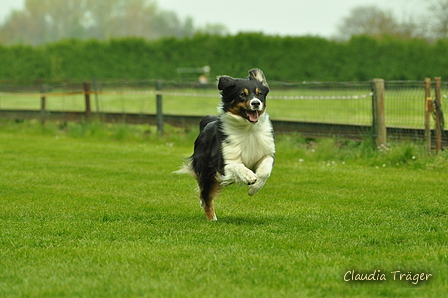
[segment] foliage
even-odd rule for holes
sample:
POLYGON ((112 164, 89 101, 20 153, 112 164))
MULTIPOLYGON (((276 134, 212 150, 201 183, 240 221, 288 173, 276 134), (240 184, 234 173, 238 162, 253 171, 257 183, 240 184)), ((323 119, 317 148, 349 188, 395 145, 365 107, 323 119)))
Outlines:
MULTIPOLYGON (((26 0, 24 11, 15 11, 9 15, 5 23, 0 26, 0 41, 6 44, 24 44, 37 45, 72 38, 84 40, 89 39, 106 40, 112 38, 135 36, 151 40, 169 36, 182 37, 191 36, 197 31, 207 30, 207 28, 196 29, 191 18, 181 19, 173 12, 159 9, 155 2, 150 0, 97 0, 93 1, 79 0, 26 0)), ((216 33, 217 25, 209 28, 216 33)), ((221 32, 225 32, 225 28, 221 27, 221 32)))
POLYGON ((353 151, 359 144, 337 140, 313 143, 296 135, 279 136, 275 168, 265 188, 255 197, 248 197, 243 188, 229 187, 224 190, 217 202, 218 221, 213 223, 206 221, 194 193, 195 181, 190 177, 171 174, 192 151, 192 139, 177 139, 178 131, 172 131, 169 139, 144 137, 148 126, 126 128, 131 138, 115 138, 116 130, 125 130, 125 126, 110 127, 99 124, 49 123, 43 129, 38 123, 28 122, 16 123, 2 122, 0 128, 0 199, 2 207, 0 214, 1 232, 0 295, 5 297, 306 297, 441 297, 447 292, 447 239, 446 170, 418 169, 406 166, 376 168, 353 159, 344 160, 344 155, 336 156, 327 151, 353 151), (387 281, 344 281, 344 275, 352 270, 363 274, 379 270, 387 275, 387 281), (433 274, 431 279, 414 284, 410 281, 393 279, 391 271, 433 274))
POLYGON ((87 40, 89 41, 68 40, 37 47, 20 45, 14 46, 0 46, 0 80, 34 81, 39 79, 50 80, 86 80, 94 78, 139 79, 186 79, 183 74, 176 73, 176 69, 182 67, 197 67, 207 65, 211 66, 211 77, 226 74, 237 76, 246 76, 248 68, 259 67, 269 74, 269 80, 296 81, 365 81, 377 77, 389 80, 420 80, 424 78, 437 76, 448 77, 448 60, 444 59, 444 54, 448 49, 447 40, 441 40, 434 44, 418 39, 403 40, 392 38, 386 38, 379 40, 365 36, 352 37, 348 42, 338 42, 316 37, 289 37, 269 36, 253 33, 247 33, 234 36, 216 36, 200 34, 190 38, 168 38, 152 41, 137 38, 113 39, 107 41, 87 40))
POLYGON ((337 37, 346 40, 354 36, 365 35, 380 39, 386 36, 391 36, 402 39, 408 39, 417 37, 432 41, 448 37, 448 0, 426 0, 427 8, 425 13, 419 13, 422 15, 405 15, 399 18, 390 10, 385 10, 374 5, 362 6, 357 6, 352 9, 347 17, 343 18, 338 27, 339 32, 337 37))
POLYGON ((448 38, 448 0, 433 0, 429 1, 430 5, 429 8, 430 16, 427 21, 430 23, 431 33, 431 37, 435 39, 448 38))
POLYGON ((338 29, 340 38, 348 39, 353 36, 365 35, 380 38, 385 35, 401 37, 401 36, 409 38, 411 36, 410 32, 406 32, 405 27, 397 22, 395 17, 391 12, 382 10, 374 6, 357 6, 351 10, 350 14, 351 15, 343 19, 338 29))

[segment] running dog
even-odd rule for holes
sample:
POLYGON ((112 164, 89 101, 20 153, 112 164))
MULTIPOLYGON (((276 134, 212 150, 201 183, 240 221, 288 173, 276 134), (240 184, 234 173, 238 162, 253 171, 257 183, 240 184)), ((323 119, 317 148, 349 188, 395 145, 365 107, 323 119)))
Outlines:
POLYGON ((189 173, 197 179, 200 195, 200 202, 209 221, 217 220, 214 209, 214 201, 222 187, 235 183, 248 185, 248 195, 253 196, 263 187, 271 173, 274 164, 275 146, 273 129, 266 110, 266 97, 270 91, 263 72, 259 69, 251 69, 247 79, 233 78, 229 76, 218 76, 218 88, 221 93, 221 102, 218 107, 219 115, 206 116, 199 122, 200 132, 194 144, 194 152, 185 165, 178 173, 189 173))

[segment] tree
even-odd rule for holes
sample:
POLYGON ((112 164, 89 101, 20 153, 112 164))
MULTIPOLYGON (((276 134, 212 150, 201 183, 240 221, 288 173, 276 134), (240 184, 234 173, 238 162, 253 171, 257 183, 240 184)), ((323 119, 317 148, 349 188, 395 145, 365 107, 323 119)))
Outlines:
POLYGON ((4 25, 0 27, 0 42, 6 44, 14 44, 19 43, 35 45, 65 39, 88 39, 92 38, 102 40, 111 38, 128 37, 142 37, 150 40, 165 37, 185 37, 194 35, 196 31, 192 18, 181 20, 174 12, 161 10, 153 0, 97 0, 93 1, 87 0, 26 0, 24 11, 16 11, 9 15, 4 25))
POLYGON ((430 35, 435 39, 446 38, 448 37, 448 0, 430 0, 429 11, 430 15, 429 19, 431 31, 430 35))
POLYGON ((198 33, 214 35, 224 36, 229 34, 228 28, 221 24, 209 24, 208 22, 205 26, 198 29, 198 33))
POLYGON ((395 17, 392 12, 382 10, 374 6, 359 6, 352 9, 349 16, 343 19, 341 24, 338 26, 339 36, 342 39, 348 39, 353 36, 364 35, 379 38, 386 35, 403 38, 408 38, 413 36, 416 27, 412 22, 402 23, 397 22, 395 17))

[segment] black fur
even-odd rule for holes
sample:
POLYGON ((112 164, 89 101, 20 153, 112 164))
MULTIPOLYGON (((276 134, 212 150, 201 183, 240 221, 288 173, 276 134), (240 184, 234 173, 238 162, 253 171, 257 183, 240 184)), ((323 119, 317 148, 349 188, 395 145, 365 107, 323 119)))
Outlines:
POLYGON ((205 116, 200 122, 200 133, 194 144, 194 152, 191 158, 194 171, 201 186, 209 183, 214 180, 217 172, 224 175, 224 160, 221 153, 220 144, 226 139, 226 135, 222 131, 222 124, 219 116, 205 116))
POLYGON ((191 158, 191 164, 196 176, 200 192, 201 204, 204 209, 213 209, 213 200, 217 191, 219 191, 220 186, 216 179, 217 173, 224 175, 224 160, 222 156, 219 144, 224 141, 226 137, 222 131, 222 123, 218 116, 205 116, 200 123, 200 133, 194 144, 194 152, 191 158))

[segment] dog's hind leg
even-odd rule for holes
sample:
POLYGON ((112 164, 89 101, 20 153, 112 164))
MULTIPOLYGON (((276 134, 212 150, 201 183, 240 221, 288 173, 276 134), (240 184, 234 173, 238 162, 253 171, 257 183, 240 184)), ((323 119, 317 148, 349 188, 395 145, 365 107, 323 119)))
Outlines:
POLYGON ((208 181, 200 186, 200 195, 201 205, 205 212, 207 219, 211 221, 215 221, 218 219, 217 218, 214 211, 214 200, 217 196, 221 187, 220 183, 214 179, 215 180, 209 181, 208 181))

